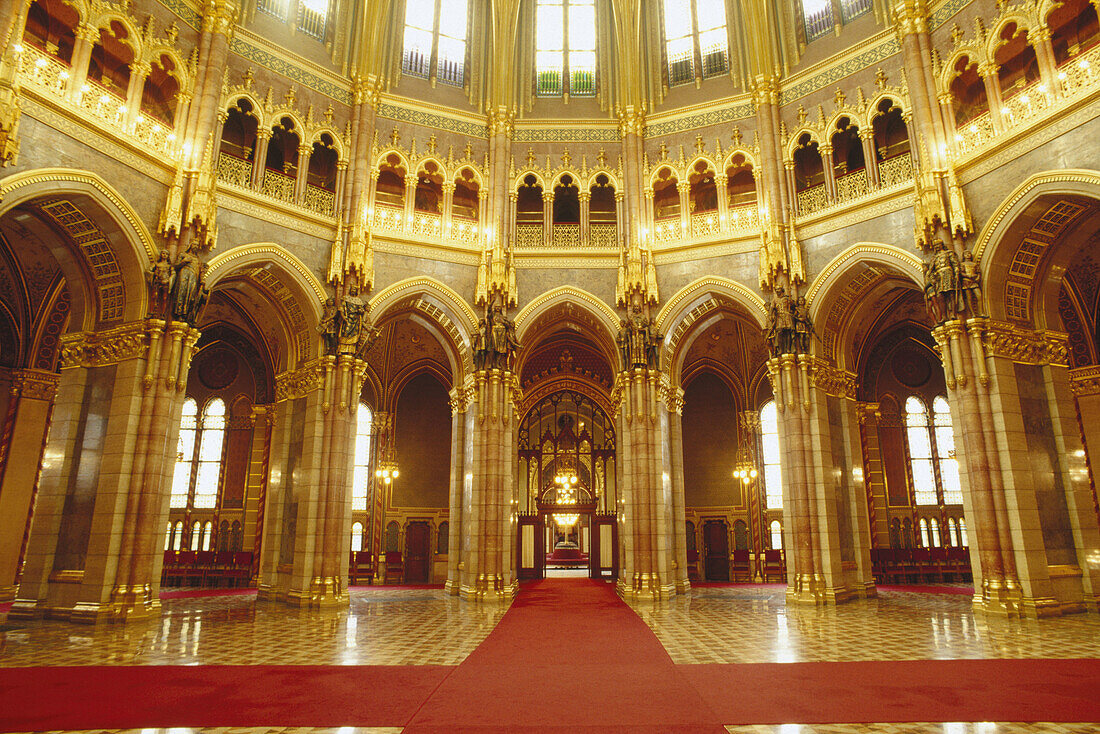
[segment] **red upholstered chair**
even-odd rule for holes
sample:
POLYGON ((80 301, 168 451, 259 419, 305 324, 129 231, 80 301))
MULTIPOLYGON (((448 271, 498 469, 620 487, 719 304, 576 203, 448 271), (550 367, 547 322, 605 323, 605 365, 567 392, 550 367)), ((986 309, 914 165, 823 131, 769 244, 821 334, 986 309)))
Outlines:
POLYGON ((186 586, 201 585, 203 576, 203 571, 197 562, 198 553, 195 551, 180 551, 178 555, 178 576, 180 585, 186 586))
POLYGON ((368 585, 373 580, 374 572, 373 555, 368 551, 364 550, 353 553, 353 558, 354 578, 356 583, 366 578, 368 585))
POLYGON ((699 581, 700 579, 698 567, 698 559, 699 555, 697 550, 687 550, 687 561, 689 581, 699 581))
POLYGON ((385 553, 384 583, 388 584, 393 583, 402 583, 404 576, 404 571, 402 553, 395 551, 385 553))
POLYGON ((734 581, 738 580, 751 581, 752 575, 750 553, 749 549, 738 549, 733 551, 731 565, 731 574, 734 581))
POLYGON ((766 583, 773 576, 785 580, 786 576, 786 568, 782 550, 769 549, 765 551, 762 572, 766 583))
POLYGON ((235 587, 241 587, 246 586, 251 579, 252 574, 253 552, 232 552, 232 559, 230 564, 225 573, 230 584, 235 587))
POLYGON ((179 585, 178 551, 169 550, 164 552, 162 567, 162 585, 166 586, 179 585))

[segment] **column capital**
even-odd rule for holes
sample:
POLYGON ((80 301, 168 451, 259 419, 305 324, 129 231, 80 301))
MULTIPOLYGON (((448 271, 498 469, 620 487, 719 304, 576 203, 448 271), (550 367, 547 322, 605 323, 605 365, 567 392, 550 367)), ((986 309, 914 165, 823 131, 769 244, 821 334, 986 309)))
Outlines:
POLYGON ((490 137, 497 135, 504 135, 509 138, 513 136, 515 120, 515 111, 504 106, 500 106, 490 112, 487 117, 487 126, 490 137))
POLYGON ((1078 397, 1093 395, 1100 395, 1100 365, 1091 365, 1086 367, 1075 369, 1070 371, 1070 387, 1074 395, 1078 397))
POLYGON ((76 367, 92 368, 114 364, 145 357, 148 347, 148 331, 164 328, 165 322, 154 319, 132 322, 100 332, 80 332, 63 335, 60 339, 60 351, 59 364, 61 369, 76 367))
POLYGON ((206 0, 203 7, 201 31, 230 36, 239 17, 240 7, 238 0, 206 0))
POLYGON ((855 406, 857 416, 859 423, 863 424, 871 420, 878 420, 881 416, 881 404, 877 402, 870 402, 856 401, 855 406))
POLYGON ((90 42, 94 42, 100 38, 100 32, 99 28, 92 24, 87 22, 82 22, 74 31, 75 39, 90 42))
POLYGON ((914 34, 928 32, 928 8, 925 0, 901 0, 893 6, 893 15, 895 23, 895 30, 899 38, 914 34))
POLYGON ((631 106, 628 106, 618 111, 619 123, 619 132, 621 139, 632 134, 640 137, 644 134, 646 126, 646 119, 644 111, 631 106))
POLYGON ((323 385, 324 368, 321 359, 316 359, 309 362, 295 370, 284 372, 275 377, 275 392, 276 402, 303 397, 311 392, 320 389, 323 385))
POLYGON ((753 102, 757 107, 765 105, 777 105, 779 101, 779 83, 777 78, 769 75, 759 75, 753 79, 751 90, 753 102))
POLYGON ((11 384, 10 391, 11 395, 48 402, 54 399, 58 387, 60 376, 56 373, 45 370, 27 368, 29 369, 14 370, 11 374, 11 384))
POLYGON ((554 191, 544 191, 542 197, 544 202, 548 203, 553 201, 554 197, 554 191))
MULTIPOLYGON (((1048 330, 1032 330, 1009 323, 980 318, 967 320, 966 325, 971 331, 980 333, 983 345, 990 356, 1027 364, 1044 365, 1050 364, 1068 366, 1070 349, 1068 335, 1063 332, 1048 330)), ((946 322, 945 327, 953 323, 946 322)))

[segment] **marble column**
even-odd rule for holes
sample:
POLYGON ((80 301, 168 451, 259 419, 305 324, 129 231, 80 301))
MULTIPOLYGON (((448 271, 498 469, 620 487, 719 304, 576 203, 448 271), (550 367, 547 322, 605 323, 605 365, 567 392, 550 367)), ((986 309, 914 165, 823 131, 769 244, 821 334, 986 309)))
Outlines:
POLYGON ((515 532, 515 465, 517 418, 514 401, 518 392, 518 376, 506 369, 488 369, 475 372, 470 389, 471 401, 465 413, 462 492, 460 505, 462 527, 460 557, 448 581, 449 589, 466 599, 490 602, 503 602, 511 598, 516 589, 514 554, 515 532))
POLYGON ((54 400, 58 385, 58 375, 44 370, 25 369, 12 371, 6 385, 7 408, 0 440, 0 604, 15 599, 21 563, 24 555, 31 512, 34 507, 40 468, 54 400))
POLYGON ((27 550, 23 581, 10 614, 17 618, 56 616, 82 622, 136 620, 159 612, 159 580, 163 534, 187 371, 200 332, 184 323, 147 319, 102 332, 65 335, 61 348, 61 374, 39 486, 38 499, 27 550))
POLYGON ((82 23, 74 32, 75 37, 74 46, 71 56, 71 74, 68 90, 68 98, 73 104, 80 106, 83 95, 89 67, 91 54, 95 44, 100 38, 99 30, 90 24, 82 23))
POLYGON ((260 127, 257 132, 255 151, 253 163, 251 182, 251 187, 257 191, 261 191, 266 168, 266 160, 269 142, 272 136, 272 130, 260 127))
POLYGON ((312 146, 303 144, 298 147, 298 156, 294 195, 294 201, 300 205, 304 205, 308 176, 309 164, 311 156, 313 150, 312 146))

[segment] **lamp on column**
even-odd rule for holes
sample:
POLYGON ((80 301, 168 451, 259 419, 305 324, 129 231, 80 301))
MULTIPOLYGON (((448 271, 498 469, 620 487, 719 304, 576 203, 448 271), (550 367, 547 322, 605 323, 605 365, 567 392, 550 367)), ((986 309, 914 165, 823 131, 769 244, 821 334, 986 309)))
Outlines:
POLYGON ((377 478, 381 479, 385 485, 389 485, 395 479, 399 477, 399 470, 397 462, 390 460, 380 461, 375 473, 377 478))

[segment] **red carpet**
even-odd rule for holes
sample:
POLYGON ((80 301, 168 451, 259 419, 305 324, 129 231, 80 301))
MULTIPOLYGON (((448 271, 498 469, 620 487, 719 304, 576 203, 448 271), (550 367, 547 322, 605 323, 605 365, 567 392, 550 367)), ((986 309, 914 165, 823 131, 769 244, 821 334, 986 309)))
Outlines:
POLYGON ((513 731, 722 732, 721 724, 830 723, 941 721, 1100 721, 1100 659, 943 660, 731 665, 674 665, 651 631, 609 586, 584 579, 555 579, 526 585, 492 634, 459 666, 119 666, 0 668, 0 731, 114 728, 248 726, 407 726, 409 732, 513 731))
POLYGON ((676 667, 645 623, 616 596, 613 586, 585 579, 554 579, 527 584, 493 632, 440 686, 411 721, 405 732, 492 730, 500 731, 537 730, 577 731, 586 727, 607 731, 673 731, 722 732, 721 722, 686 681, 675 674, 676 667))

